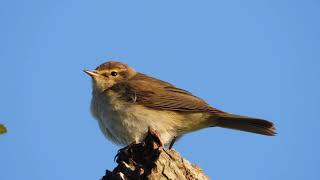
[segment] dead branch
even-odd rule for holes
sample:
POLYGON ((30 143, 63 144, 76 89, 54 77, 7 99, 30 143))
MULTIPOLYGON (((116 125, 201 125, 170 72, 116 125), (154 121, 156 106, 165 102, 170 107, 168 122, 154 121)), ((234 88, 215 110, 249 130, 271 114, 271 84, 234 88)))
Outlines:
POLYGON ((168 150, 164 149, 164 148, 156 132, 151 130, 149 130, 144 142, 129 145, 129 146, 119 150, 118 154, 116 156, 116 161, 118 165, 112 172, 107 170, 105 176, 103 176, 101 180, 156 180, 160 179, 167 180, 167 179, 174 180, 207 180, 209 179, 198 166, 192 164, 181 156, 178 152, 172 149, 168 150))

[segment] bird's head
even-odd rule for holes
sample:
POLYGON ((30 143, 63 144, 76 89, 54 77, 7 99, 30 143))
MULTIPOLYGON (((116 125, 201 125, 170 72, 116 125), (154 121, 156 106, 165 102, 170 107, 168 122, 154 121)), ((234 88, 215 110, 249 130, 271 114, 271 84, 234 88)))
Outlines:
POLYGON ((88 74, 92 78, 93 82, 93 89, 98 92, 102 92, 109 89, 110 88, 116 84, 127 80, 134 76, 137 72, 134 69, 123 63, 115 61, 109 61, 100 65, 94 70, 92 71, 88 70, 84 70, 84 72, 88 74))

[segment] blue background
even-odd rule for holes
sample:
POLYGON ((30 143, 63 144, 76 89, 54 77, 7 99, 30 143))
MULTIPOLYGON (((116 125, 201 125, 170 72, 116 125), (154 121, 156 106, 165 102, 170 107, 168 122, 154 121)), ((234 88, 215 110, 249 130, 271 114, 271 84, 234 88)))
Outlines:
POLYGON ((0 97, 0 122, 5 124, 9 130, 8 134, 0 137, 0 180, 28 179, 32 180, 83 179, 99 179, 106 170, 115 167, 113 159, 118 147, 105 140, 89 110, 89 104, 91 96, 91 81, 81 70, 92 69, 108 59, 116 59, 127 63, 139 71, 170 82, 199 96, 215 107, 229 112, 268 119, 275 122, 279 134, 275 137, 268 137, 217 128, 206 129, 185 136, 174 146, 188 160, 201 166, 212 179, 227 180, 241 179, 252 180, 288 179, 295 180, 302 179, 315 180, 320 179, 319 171, 320 157, 320 111, 320 87, 319 83, 320 71, 320 2, 315 0, 297 1, 287 0, 273 1, 237 0, 215 1, 209 0, 185 1, 139 1, 99 0, 93 1, 63 0, 50 1, 36 0, 0 0, 0 80, 1 84, 0 97))

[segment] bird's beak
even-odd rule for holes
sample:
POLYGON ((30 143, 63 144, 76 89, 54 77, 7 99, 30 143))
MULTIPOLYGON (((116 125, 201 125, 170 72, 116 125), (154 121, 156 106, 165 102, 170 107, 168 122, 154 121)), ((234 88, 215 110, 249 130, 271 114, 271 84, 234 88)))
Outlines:
POLYGON ((99 76, 99 74, 93 71, 85 70, 83 70, 84 72, 93 78, 99 76))

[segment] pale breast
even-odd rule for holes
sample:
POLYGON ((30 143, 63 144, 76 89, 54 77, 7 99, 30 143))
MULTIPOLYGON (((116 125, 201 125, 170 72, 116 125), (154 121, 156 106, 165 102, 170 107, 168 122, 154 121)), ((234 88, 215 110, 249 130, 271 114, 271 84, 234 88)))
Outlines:
MULTIPOLYGON (((189 128, 188 124, 193 122, 185 123, 186 116, 173 111, 165 111, 150 109, 132 102, 125 102, 119 99, 116 93, 112 92, 108 92, 106 95, 93 97, 91 107, 92 113, 99 123, 100 128, 106 137, 115 143, 123 145, 127 145, 135 141, 140 142, 144 137, 149 127, 155 129, 159 132, 161 140, 165 144, 169 144, 173 138, 182 135, 189 128)), ((189 116, 193 118, 199 119, 202 114, 198 113, 199 115, 195 113, 189 116)))

